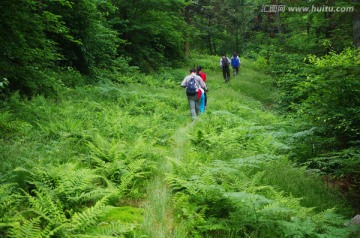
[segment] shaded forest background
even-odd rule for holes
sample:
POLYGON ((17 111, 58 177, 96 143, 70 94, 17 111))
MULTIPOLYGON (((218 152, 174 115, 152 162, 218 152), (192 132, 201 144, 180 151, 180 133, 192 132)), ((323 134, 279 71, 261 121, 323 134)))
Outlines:
POLYGON ((258 67, 272 76, 271 86, 279 90, 278 107, 273 109, 298 119, 298 126, 303 128, 308 135, 294 147, 292 159, 297 163, 327 176, 337 184, 353 199, 359 199, 360 175, 359 127, 360 123, 360 53, 360 22, 359 1, 291 1, 201 0, 195 1, 177 0, 41 0, 1 0, 0 5, 0 91, 1 103, 5 108, 7 99, 16 92, 27 99, 37 95, 56 98, 58 92, 67 87, 77 87, 107 81, 119 82, 119 75, 146 74, 184 66, 193 52, 214 55, 239 53, 240 57, 255 61, 258 67), (263 12, 264 7, 269 5, 304 6, 318 6, 353 7, 353 12, 263 12))

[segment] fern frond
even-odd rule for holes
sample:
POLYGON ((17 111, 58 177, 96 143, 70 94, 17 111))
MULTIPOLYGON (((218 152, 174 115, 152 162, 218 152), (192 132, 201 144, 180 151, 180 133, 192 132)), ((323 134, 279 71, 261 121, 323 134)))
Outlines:
POLYGON ((107 162, 111 162, 119 160, 125 158, 124 150, 126 145, 124 142, 117 140, 113 139, 109 141, 99 135, 92 139, 94 139, 95 143, 88 141, 88 143, 87 144, 91 151, 94 157, 98 158, 101 161, 107 162))
POLYGON ((24 195, 29 203, 30 207, 29 209, 25 210, 25 212, 31 212, 36 214, 44 219, 48 222, 57 223, 57 224, 61 224, 66 218, 62 211, 62 207, 60 202, 56 201, 48 191, 40 189, 39 189, 31 191, 36 195, 34 196, 33 196, 27 193, 24 195))
POLYGON ((335 208, 330 208, 332 209, 327 209, 317 214, 312 217, 313 221, 320 226, 326 225, 330 225, 341 226, 344 224, 345 224, 345 219, 341 216, 335 213, 335 208))
POLYGON ((174 174, 169 173, 167 174, 166 175, 165 180, 170 187, 174 192, 179 191, 186 188, 187 181, 174 174))
POLYGON ((40 217, 39 217, 28 220, 25 220, 27 219, 22 220, 22 224, 18 226, 12 228, 9 232, 9 237, 14 238, 34 237, 35 238, 42 238, 41 219, 40 217))
POLYGON ((143 167, 147 167, 145 166, 146 160, 144 159, 140 159, 136 160, 127 165, 126 173, 121 177, 121 182, 119 186, 120 191, 124 192, 128 190, 130 184, 134 182, 135 179, 143 177, 143 176, 149 172, 143 172, 143 167))
POLYGON ((276 155, 270 154, 256 154, 258 155, 241 158, 232 159, 231 161, 230 161, 233 166, 235 166, 235 168, 252 167, 256 168, 260 168, 263 163, 266 162, 279 159, 281 157, 276 155))
POLYGON ((98 219, 106 213, 107 209, 106 202, 107 204, 107 200, 108 199, 104 198, 103 199, 98 201, 93 207, 88 208, 81 212, 76 213, 71 217, 68 229, 71 233, 79 233, 81 234, 82 232, 87 230, 98 223, 98 219))
POLYGON ((21 177, 26 177, 33 176, 36 174, 31 170, 27 169, 23 167, 17 167, 12 171, 15 172, 17 174, 24 174, 26 175, 21 175, 21 177))
MULTIPOLYGON (((90 230, 87 232, 95 237, 115 237, 113 236, 120 237, 128 237, 127 234, 129 234, 134 231, 139 226, 133 223, 127 223, 119 221, 114 221, 116 222, 103 222, 98 224, 90 230)), ((79 237, 84 237, 82 236, 76 236, 79 237)))
POLYGON ((231 192, 223 194, 225 195, 225 196, 234 202, 238 204, 241 203, 249 202, 254 204, 256 208, 262 207, 273 202, 273 200, 267 198, 261 195, 243 192, 231 192))
POLYGON ((306 219, 301 219, 297 217, 293 217, 292 216, 291 221, 282 220, 284 221, 279 220, 277 223, 285 237, 318 237, 316 234, 316 228, 314 224, 309 217, 305 218, 306 219))
POLYGON ((7 183, 5 184, 1 184, 0 187, 0 213, 1 217, 4 215, 5 211, 9 209, 9 207, 17 203, 20 198, 19 194, 15 191, 15 188, 16 184, 11 183, 7 183))
POLYGON ((70 200, 74 202, 79 202, 92 201, 96 201, 104 197, 110 195, 108 194, 113 194, 118 193, 118 191, 115 187, 112 187, 108 188, 96 188, 87 192, 83 192, 77 196, 75 197, 69 197, 69 201, 70 200))
POLYGON ((105 190, 107 187, 111 191, 113 187, 111 182, 109 181, 103 176, 95 174, 95 170, 85 169, 80 169, 76 168, 74 164, 67 164, 62 167, 58 168, 57 172, 59 178, 57 192, 62 196, 66 196, 69 200, 74 202, 85 201, 85 199, 93 200, 97 200, 100 195, 92 191, 96 190, 98 193, 105 194, 109 192, 105 190), (94 197, 89 196, 94 194, 94 197))

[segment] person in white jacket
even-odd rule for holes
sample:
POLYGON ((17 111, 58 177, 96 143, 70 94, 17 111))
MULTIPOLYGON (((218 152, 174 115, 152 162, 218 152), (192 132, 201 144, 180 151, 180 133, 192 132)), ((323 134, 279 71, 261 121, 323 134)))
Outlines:
POLYGON ((224 54, 222 54, 222 57, 220 59, 220 65, 222 69, 224 81, 227 82, 231 81, 230 80, 230 63, 231 63, 229 58, 224 54))

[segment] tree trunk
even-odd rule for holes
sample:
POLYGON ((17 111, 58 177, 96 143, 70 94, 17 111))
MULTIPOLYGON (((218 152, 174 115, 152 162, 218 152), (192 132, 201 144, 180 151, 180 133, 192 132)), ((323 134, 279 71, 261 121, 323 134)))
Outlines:
MULTIPOLYGON (((285 43, 285 37, 283 33, 281 20, 280 15, 280 11, 278 11, 280 10, 276 11, 275 16, 276 25, 277 31, 277 35, 278 33, 280 43, 283 44, 285 43)), ((279 0, 276 1, 277 9, 279 9, 279 5, 282 5, 279 2, 279 0)))
MULTIPOLYGON (((184 52, 185 56, 189 56, 190 52, 190 44, 189 40, 190 36, 189 33, 186 33, 185 38, 184 52)), ((184 12, 185 22, 187 23, 188 27, 189 28, 191 24, 191 17, 190 10, 191 10, 189 6, 187 6, 186 8, 185 6, 184 12)))
POLYGON ((208 38, 209 53, 212 55, 213 53, 212 43, 210 33, 207 38, 208 38))
POLYGON ((236 26, 236 53, 239 53, 239 35, 238 26, 236 26))
POLYGON ((190 53, 190 49, 189 36, 190 35, 186 34, 185 44, 184 48, 184 52, 185 56, 189 56, 190 53))
POLYGON ((360 0, 353 0, 355 6, 354 9, 355 13, 354 11, 353 28, 353 36, 354 46, 358 48, 360 48, 360 13, 358 9, 358 8, 360 5, 360 0))
MULTIPOLYGON (((212 39, 210 31, 208 30, 207 33, 208 34, 207 37, 209 49, 209 53, 212 54, 213 54, 212 39)), ((208 29, 211 29, 211 20, 209 16, 207 19, 207 21, 208 29)))

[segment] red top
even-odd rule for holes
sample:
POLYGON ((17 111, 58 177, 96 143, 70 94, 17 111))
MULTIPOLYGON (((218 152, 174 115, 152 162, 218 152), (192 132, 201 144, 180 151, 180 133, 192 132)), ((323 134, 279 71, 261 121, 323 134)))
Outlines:
POLYGON ((206 74, 203 72, 199 72, 199 76, 201 77, 204 82, 206 82, 206 74))

